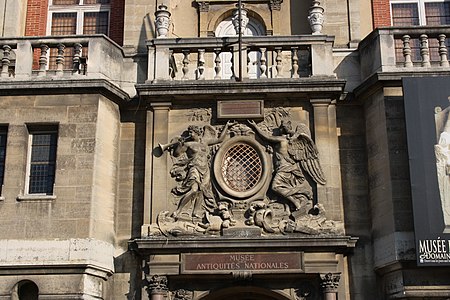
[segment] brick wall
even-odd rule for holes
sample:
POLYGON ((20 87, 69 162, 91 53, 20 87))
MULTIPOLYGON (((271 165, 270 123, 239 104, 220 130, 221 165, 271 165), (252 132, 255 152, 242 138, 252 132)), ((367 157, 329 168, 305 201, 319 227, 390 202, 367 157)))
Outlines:
MULTIPOLYGON (((48 14, 48 0, 28 0, 27 7, 26 23, 25 34, 27 36, 41 36, 46 35, 46 29, 48 14)), ((124 14, 125 0, 111 0, 110 27, 110 37, 121 46, 123 42, 124 14)))
POLYGON ((26 21, 25 36, 41 36, 46 34, 46 30, 48 7, 48 0, 28 0, 27 7, 26 21))
POLYGON ((372 0, 373 22, 374 29, 375 28, 385 26, 390 26, 391 24, 390 8, 390 4, 389 0, 372 0))

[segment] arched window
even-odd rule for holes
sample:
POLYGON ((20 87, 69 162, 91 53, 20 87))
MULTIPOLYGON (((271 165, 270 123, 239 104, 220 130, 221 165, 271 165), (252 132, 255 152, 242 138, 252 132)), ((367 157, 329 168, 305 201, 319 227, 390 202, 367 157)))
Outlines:
MULTIPOLYGON (((232 22, 232 18, 230 17, 220 22, 215 30, 215 37, 221 37, 238 36, 234 26, 232 22)), ((264 26, 260 22, 250 17, 246 29, 243 34, 243 36, 261 36, 265 35, 264 26)), ((231 53, 222 53, 220 56, 222 66, 221 67, 221 73, 222 79, 228 79, 232 77, 232 72, 231 53)), ((249 63, 248 74, 249 78, 256 78, 259 76, 259 72, 258 63, 260 54, 255 52, 248 53, 249 63)))
POLYGON ((33 282, 29 280, 24 280, 19 282, 14 286, 14 287, 11 293, 11 300, 38 300, 39 294, 39 290, 37 285, 33 282))

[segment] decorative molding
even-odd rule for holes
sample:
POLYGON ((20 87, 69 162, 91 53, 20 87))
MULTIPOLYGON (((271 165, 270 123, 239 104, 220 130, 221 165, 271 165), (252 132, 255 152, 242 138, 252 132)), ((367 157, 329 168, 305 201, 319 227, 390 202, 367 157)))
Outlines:
POLYGON ((340 275, 340 273, 329 273, 325 274, 320 274, 321 282, 321 287, 324 293, 337 293, 337 289, 339 285, 340 275))
POLYGON ((284 0, 270 0, 269 5, 269 6, 272 11, 277 10, 277 11, 281 10, 281 5, 283 1, 284 0))
POLYGON ((198 8, 200 12, 209 12, 210 7, 210 3, 205 1, 201 1, 203 2, 197 2, 198 8))
POLYGON ((156 294, 165 294, 168 290, 168 281, 166 276, 154 275, 149 278, 147 278, 148 284, 147 283, 148 291, 149 295, 156 294))

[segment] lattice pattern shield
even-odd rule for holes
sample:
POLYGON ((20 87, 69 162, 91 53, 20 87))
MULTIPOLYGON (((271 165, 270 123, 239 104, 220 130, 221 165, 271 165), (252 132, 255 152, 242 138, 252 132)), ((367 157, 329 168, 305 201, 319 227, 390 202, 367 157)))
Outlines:
POLYGON ((262 162, 256 150, 248 144, 244 143, 237 143, 228 149, 223 158, 221 170, 224 180, 228 187, 235 191, 242 192, 250 190, 257 185, 262 175, 262 162))

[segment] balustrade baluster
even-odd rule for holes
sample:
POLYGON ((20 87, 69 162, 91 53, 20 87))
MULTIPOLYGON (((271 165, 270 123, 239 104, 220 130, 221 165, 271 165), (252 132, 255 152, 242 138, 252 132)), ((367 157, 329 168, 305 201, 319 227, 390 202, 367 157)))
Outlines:
POLYGON ((47 45, 43 44, 40 47, 41 53, 39 59, 39 69, 38 76, 45 76, 46 74, 46 70, 48 62, 48 58, 47 57, 49 48, 47 45))
POLYGON ((80 67, 80 61, 82 50, 82 46, 80 43, 77 43, 75 44, 74 45, 73 65, 73 74, 75 74, 79 73, 80 67))
POLYGON ((299 78, 299 74, 298 73, 299 67, 298 63, 299 59, 298 58, 298 47, 292 47, 292 73, 291 77, 294 78, 299 78))
POLYGON ((250 54, 251 51, 244 51, 244 55, 245 54, 247 58, 246 63, 246 73, 248 78, 250 78, 250 66, 251 68, 250 63, 251 63, 250 54))
POLYGON ((422 59, 422 67, 429 67, 431 66, 430 62, 429 49, 428 41, 428 37, 426 34, 422 34, 421 36, 420 34, 420 51, 422 59))
POLYGON ((215 64, 214 71, 215 69, 215 74, 214 79, 221 79, 221 74, 220 76, 221 68, 221 61, 220 57, 221 49, 214 49, 215 54, 215 58, 214 62, 215 64))
POLYGON ((197 73, 198 71, 197 78, 199 80, 204 80, 205 78, 204 74, 205 68, 204 66, 205 62, 204 53, 205 55, 205 49, 198 49, 198 62, 197 73))
POLYGON ((63 74, 64 66, 64 55, 65 45, 63 44, 58 44, 57 47, 56 67, 56 73, 59 77, 60 76, 63 74))
POLYGON ((448 54, 448 52, 446 44, 446 36, 445 34, 441 34, 438 36, 439 44, 439 50, 440 62, 440 66, 447 67, 449 67, 448 54))
POLYGON ((267 64, 266 53, 266 48, 260 48, 261 57, 260 60, 260 69, 261 73, 260 78, 267 78, 267 67, 266 62, 267 64))
POLYGON ((280 78, 283 77, 282 74, 282 58, 281 53, 282 49, 280 48, 275 48, 276 54, 276 60, 275 58, 276 64, 276 72, 277 70, 276 78, 280 78))
POLYGON ((8 45, 4 45, 3 48, 2 68, 0 75, 0 77, 9 77, 10 55, 11 50, 12 48, 8 45))
POLYGON ((411 56, 412 51, 410 45, 410 37, 409 35, 405 35, 402 37, 403 45, 403 55, 405 60, 404 63, 404 67, 413 67, 411 56))
POLYGON ((187 75, 189 71, 189 64, 190 62, 189 57, 190 51, 188 50, 182 50, 184 57, 182 62, 183 64, 182 70, 183 74, 182 80, 186 80, 189 79, 187 75))

